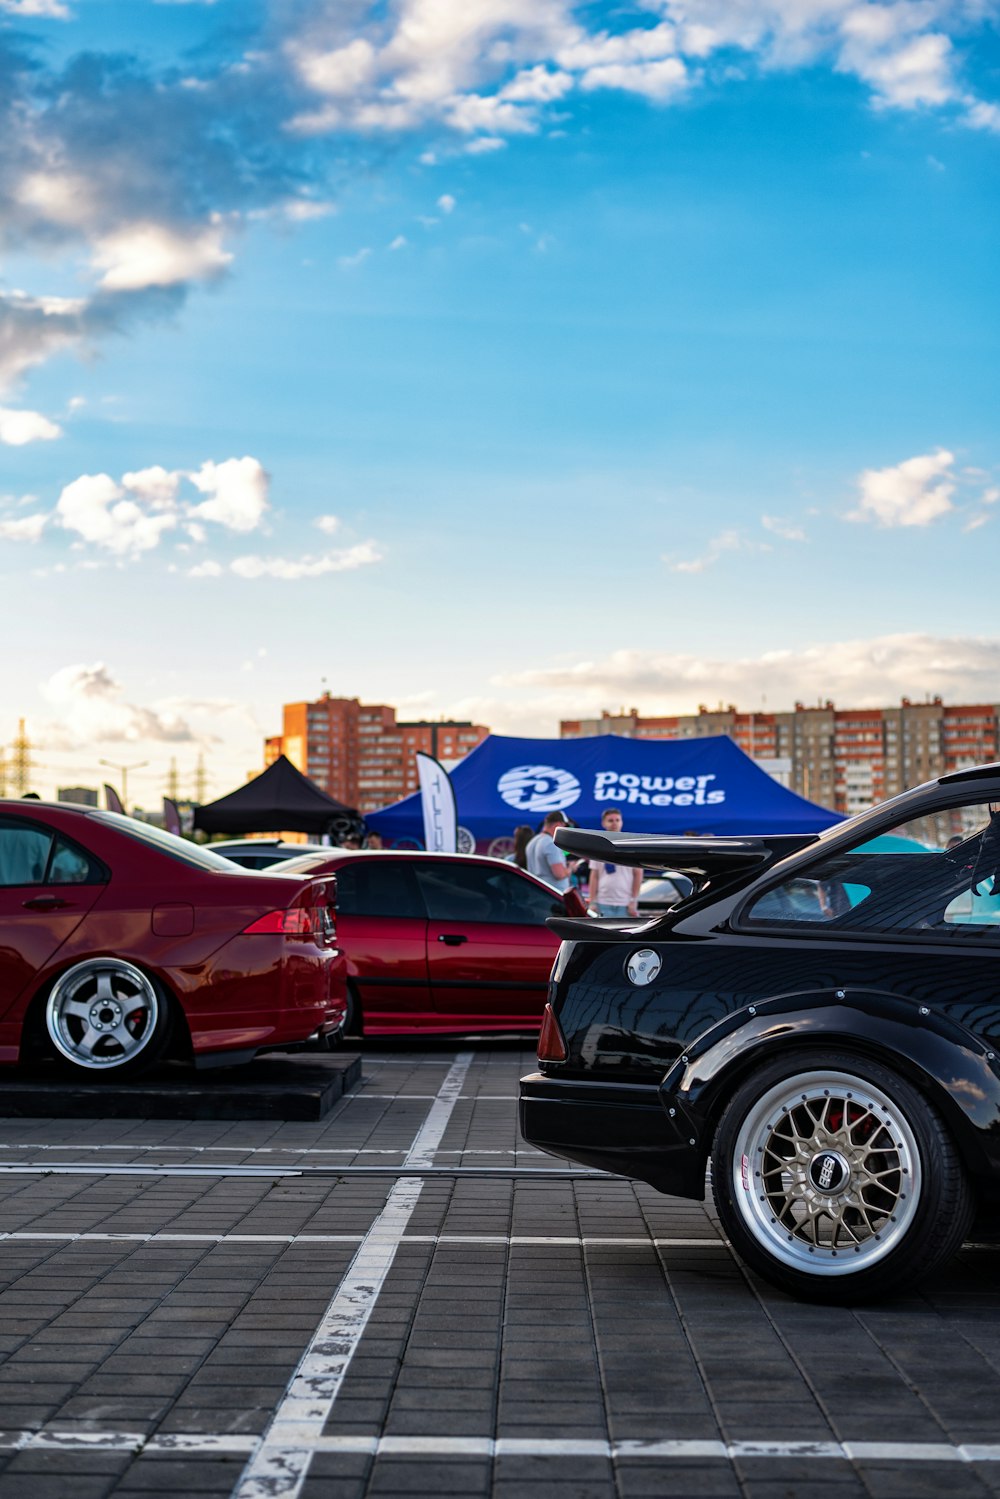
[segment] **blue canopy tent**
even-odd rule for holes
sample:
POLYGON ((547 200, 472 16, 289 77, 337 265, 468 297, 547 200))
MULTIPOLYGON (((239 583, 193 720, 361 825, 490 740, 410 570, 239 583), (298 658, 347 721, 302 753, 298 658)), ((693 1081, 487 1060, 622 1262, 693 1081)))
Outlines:
MULTIPOLYGON (((777 783, 725 735, 686 740, 646 740, 610 735, 573 739, 529 739, 490 735, 451 771, 460 827, 468 829, 480 851, 505 852, 516 824, 538 825, 549 810, 561 810, 579 827, 600 827, 601 812, 609 805, 619 806, 629 832, 718 834, 725 835, 818 832, 840 821, 839 815, 806 800, 777 783)), ((419 793, 365 816, 366 824, 381 834, 387 846, 422 847, 423 823, 419 793)))

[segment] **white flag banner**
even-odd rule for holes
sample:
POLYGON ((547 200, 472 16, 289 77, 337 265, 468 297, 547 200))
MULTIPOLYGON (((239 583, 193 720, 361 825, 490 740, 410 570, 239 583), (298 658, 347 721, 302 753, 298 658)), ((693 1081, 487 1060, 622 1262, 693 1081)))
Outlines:
POLYGON ((457 810, 454 792, 448 774, 436 759, 419 751, 416 756, 423 816, 425 846, 427 851, 457 852, 457 810))

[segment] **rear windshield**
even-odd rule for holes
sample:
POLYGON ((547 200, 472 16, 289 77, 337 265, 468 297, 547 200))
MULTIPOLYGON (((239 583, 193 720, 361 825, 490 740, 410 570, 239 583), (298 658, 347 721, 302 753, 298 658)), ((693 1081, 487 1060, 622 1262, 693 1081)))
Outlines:
POLYGON ((305 854, 285 859, 281 859, 267 865, 269 873, 309 874, 322 868, 329 860, 334 850, 324 851, 326 852, 305 854))
POLYGON ((238 865, 205 847, 200 846, 152 825, 112 812, 96 811, 90 814, 96 819, 111 825, 118 831, 138 843, 153 847, 158 851, 188 866, 232 874, 240 869, 238 865))

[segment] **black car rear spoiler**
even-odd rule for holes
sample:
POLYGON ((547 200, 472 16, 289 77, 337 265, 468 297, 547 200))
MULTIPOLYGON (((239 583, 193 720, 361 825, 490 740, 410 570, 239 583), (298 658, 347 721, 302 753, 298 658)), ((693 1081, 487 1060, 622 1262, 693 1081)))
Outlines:
POLYGON ((557 845, 570 854, 624 865, 675 870, 691 877, 698 888, 710 879, 743 873, 779 860, 816 842, 818 834, 783 834, 752 837, 666 837, 654 834, 611 834, 599 831, 561 827, 553 834, 557 845))

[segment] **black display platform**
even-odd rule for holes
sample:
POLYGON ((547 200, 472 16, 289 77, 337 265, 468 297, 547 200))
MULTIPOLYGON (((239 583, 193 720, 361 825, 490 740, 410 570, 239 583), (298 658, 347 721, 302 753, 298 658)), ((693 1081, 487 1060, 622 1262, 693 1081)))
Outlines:
POLYGON ((269 1054, 237 1067, 203 1071, 168 1063, 131 1082, 98 1077, 81 1081, 51 1067, 13 1070, 0 1077, 0 1118, 29 1117, 131 1118, 214 1120, 259 1119, 305 1121, 321 1120, 343 1094, 361 1080, 361 1058, 357 1054, 269 1054))

